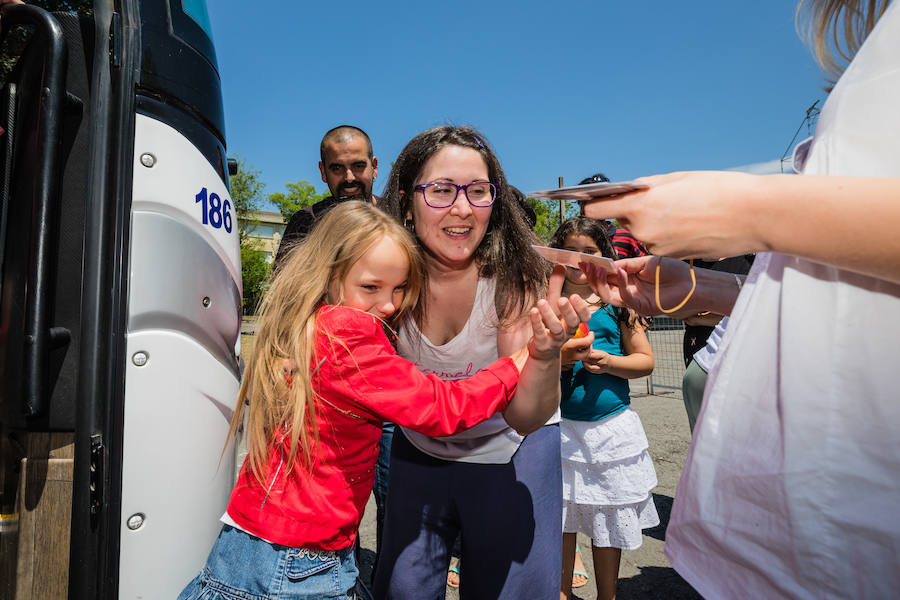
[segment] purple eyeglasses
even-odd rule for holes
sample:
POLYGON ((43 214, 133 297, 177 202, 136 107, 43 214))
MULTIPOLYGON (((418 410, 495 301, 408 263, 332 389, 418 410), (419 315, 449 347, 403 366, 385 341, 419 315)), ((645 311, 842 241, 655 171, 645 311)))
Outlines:
POLYGON ((433 208, 446 208, 452 206, 455 202, 461 189, 464 192, 467 200, 473 207, 490 207, 494 202, 500 185, 482 181, 478 181, 463 185, 458 185, 451 182, 438 181, 416 185, 414 189, 420 191, 426 204, 433 208))

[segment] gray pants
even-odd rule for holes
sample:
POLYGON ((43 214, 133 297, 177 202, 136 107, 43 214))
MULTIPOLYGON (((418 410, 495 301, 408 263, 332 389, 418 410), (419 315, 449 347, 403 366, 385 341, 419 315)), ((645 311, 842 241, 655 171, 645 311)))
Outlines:
POLYGON ((692 359, 684 373, 682 387, 683 399, 689 422, 691 432, 693 432, 702 404, 705 387, 707 379, 707 373, 692 359))

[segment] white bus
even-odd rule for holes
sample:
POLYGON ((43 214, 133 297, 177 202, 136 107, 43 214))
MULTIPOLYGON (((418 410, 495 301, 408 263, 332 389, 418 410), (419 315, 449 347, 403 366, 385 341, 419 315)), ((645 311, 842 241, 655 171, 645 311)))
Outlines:
POLYGON ((238 351, 241 287, 237 217, 230 199, 220 79, 204 0, 41 0, 2 8, 0 135, 0 600, 171 598, 199 571, 216 535, 233 481, 233 452, 221 452, 239 385, 238 351))

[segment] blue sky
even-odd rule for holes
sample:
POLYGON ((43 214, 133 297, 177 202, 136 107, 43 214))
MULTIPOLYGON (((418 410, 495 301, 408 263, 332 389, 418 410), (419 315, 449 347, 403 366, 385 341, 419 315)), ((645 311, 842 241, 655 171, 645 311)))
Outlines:
POLYGON ((380 165, 376 194, 387 181, 390 163, 415 133, 445 123, 473 125, 483 131, 500 158, 510 182, 525 191, 557 186, 559 175, 570 185, 599 170, 618 180, 674 170, 731 168, 779 159, 813 101, 825 99, 821 74, 794 30, 794 3, 786 0, 667 2, 557 1, 551 2, 296 2, 207 0, 223 87, 228 151, 260 170, 267 194, 282 191, 286 182, 308 180, 324 191, 317 167, 319 141, 326 130, 343 122, 360 126, 370 134, 380 165))

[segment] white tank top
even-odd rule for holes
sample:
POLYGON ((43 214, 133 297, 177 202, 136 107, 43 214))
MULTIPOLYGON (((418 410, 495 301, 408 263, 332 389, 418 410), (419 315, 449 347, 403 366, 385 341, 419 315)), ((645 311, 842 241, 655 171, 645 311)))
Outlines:
MULTIPOLYGON (((495 283, 494 279, 479 279, 473 309, 462 331, 446 344, 435 346, 421 333, 412 321, 405 322, 399 332, 399 354, 414 362, 422 372, 434 374, 444 380, 464 379, 487 367, 499 358, 497 344, 498 320, 494 303, 495 283)), ((432 438, 404 428, 404 433, 413 445, 426 454, 445 460, 485 464, 503 464, 509 462, 524 438, 507 425, 500 413, 477 425, 452 437, 432 438)), ((548 423, 559 422, 558 411, 548 423)))

